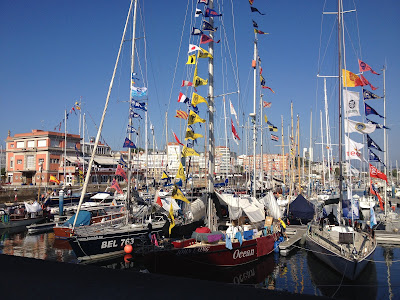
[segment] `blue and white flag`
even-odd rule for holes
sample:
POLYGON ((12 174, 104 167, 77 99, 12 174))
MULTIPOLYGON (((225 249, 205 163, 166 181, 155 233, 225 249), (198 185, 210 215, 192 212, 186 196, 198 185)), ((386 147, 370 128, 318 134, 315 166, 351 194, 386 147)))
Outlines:
POLYGON ((136 133, 138 136, 138 133, 136 129, 132 126, 128 124, 127 131, 127 133, 136 133))
POLYGON ((144 106, 146 105, 145 102, 139 102, 135 100, 132 100, 131 104, 131 108, 142 109, 140 110, 147 111, 146 107, 144 106))
POLYGON ((139 115, 139 114, 135 112, 131 109, 130 112, 130 117, 133 118, 138 118, 142 119, 141 115, 139 115))
POLYGON ((367 135, 367 142, 368 148, 373 148, 379 151, 383 152, 381 148, 380 149, 379 145, 376 144, 369 135, 368 133, 367 135))
POLYGON ((147 88, 145 87, 136 87, 132 86, 131 89, 131 97, 139 97, 146 96, 147 94, 147 88))
POLYGON ((372 124, 376 125, 376 129, 386 129, 390 130, 391 129, 383 125, 368 119, 367 117, 366 119, 369 124, 372 124))
POLYGON ((202 35, 203 33, 200 29, 193 27, 192 26, 192 30, 191 35, 202 35))
POLYGON ((373 150, 369 150, 369 161, 374 161, 379 162, 383 164, 385 167, 385 165, 377 155, 373 152, 371 151, 373 150))
POLYGON ((377 115, 382 118, 385 118, 381 115, 374 109, 369 105, 367 103, 363 103, 365 104, 365 114, 366 116, 372 114, 377 115))
POLYGON ((377 224, 374 210, 371 206, 370 208, 370 227, 372 228, 377 224))
POLYGON ((380 99, 383 98, 363 88, 363 94, 364 100, 376 99, 380 99))
POLYGON ((118 162, 119 164, 125 167, 128 167, 126 162, 124 160, 121 154, 120 160, 118 162))
POLYGON ((218 27, 215 27, 215 28, 208 22, 207 21, 203 21, 203 25, 202 29, 206 31, 210 31, 214 32, 216 31, 218 27))

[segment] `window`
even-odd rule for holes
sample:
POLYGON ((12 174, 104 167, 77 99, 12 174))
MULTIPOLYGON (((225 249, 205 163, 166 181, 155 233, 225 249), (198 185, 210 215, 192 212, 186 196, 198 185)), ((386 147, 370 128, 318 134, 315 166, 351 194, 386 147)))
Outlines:
POLYGON ((51 140, 50 146, 53 147, 60 147, 60 141, 58 140, 51 140))
POLYGON ((10 144, 9 145, 10 148, 14 148, 14 143, 12 143, 10 144))
POLYGON ((27 159, 27 169, 35 169, 35 160, 33 155, 30 155, 26 157, 27 159))
POLYGON ((25 147, 25 143, 23 142, 17 142, 16 145, 17 143, 17 148, 24 148, 25 147))
POLYGON ((40 158, 38 161, 39 165, 41 162, 43 164, 44 163, 44 159, 40 158))
POLYGON ((12 158, 10 161, 10 168, 13 168, 14 166, 14 161, 12 158))
POLYGON ((38 140, 38 147, 46 147, 46 140, 38 140))
POLYGON ((22 159, 18 159, 17 162, 17 164, 22 164, 22 159))
POLYGON ((50 159, 50 163, 55 164, 59 164, 59 159, 50 159))
POLYGON ((34 141, 28 141, 27 144, 28 149, 29 148, 33 148, 34 146, 34 141))

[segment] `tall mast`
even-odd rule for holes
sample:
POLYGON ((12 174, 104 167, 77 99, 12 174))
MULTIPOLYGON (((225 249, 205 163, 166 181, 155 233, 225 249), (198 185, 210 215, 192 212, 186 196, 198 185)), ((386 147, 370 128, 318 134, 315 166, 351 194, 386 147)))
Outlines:
POLYGON ((166 146, 166 172, 168 172, 168 120, 167 122, 168 118, 168 113, 166 110, 165 117, 165 125, 166 123, 165 128, 166 146))
POLYGON ((310 112, 310 134, 309 147, 308 152, 309 156, 308 167, 308 173, 309 177, 308 186, 308 196, 311 196, 311 155, 313 151, 312 150, 312 109, 310 112))
MULTIPOLYGON (((136 28, 136 20, 137 4, 137 0, 134 0, 134 9, 133 16, 132 33, 131 66, 131 70, 130 87, 129 96, 130 102, 129 100, 129 104, 131 108, 131 93, 133 85, 134 63, 135 48, 136 28)), ((127 202, 126 204, 129 212, 130 207, 131 187, 131 177, 132 169, 133 167, 131 163, 132 155, 132 149, 128 147, 128 174, 127 179, 128 177, 127 192, 127 202)), ((132 140, 132 134, 130 129, 128 135, 129 140, 132 140)), ((129 123, 131 129, 132 127, 132 118, 130 115, 129 119, 129 123)))
POLYGON ((320 109, 320 113, 321 131, 321 146, 322 164, 322 174, 323 184, 325 187, 325 164, 324 159, 325 161, 324 152, 324 141, 323 136, 324 138, 323 131, 323 123, 322 112, 320 109))
POLYGON ((326 78, 324 78, 324 91, 325 111, 325 115, 326 135, 326 147, 327 151, 328 173, 328 178, 329 186, 331 183, 331 174, 330 170, 331 164, 331 158, 330 153, 331 155, 330 144, 330 134, 329 123, 328 108, 327 93, 326 82, 326 78))
MULTIPOLYGON (((384 67, 382 71, 383 71, 383 93, 384 113, 384 168, 386 176, 387 176, 387 149, 388 151, 387 142, 386 122, 386 84, 385 75, 386 67, 384 67)), ((387 205, 387 184, 385 184, 384 186, 384 190, 385 210, 385 216, 386 216, 388 212, 387 205)), ((394 198, 393 194, 392 197, 394 198)))
POLYGON ((263 152, 263 109, 263 94, 261 94, 260 97, 260 157, 261 155, 260 160, 261 167, 260 165, 261 189, 261 194, 263 193, 264 181, 264 171, 263 152))
POLYGON ((286 169, 287 165, 285 164, 286 160, 285 159, 284 142, 284 134, 283 119, 283 115, 281 115, 281 139, 282 143, 281 147, 282 155, 282 171, 283 183, 285 186, 285 177, 286 169))
MULTIPOLYGON (((115 77, 120 56, 125 38, 126 31, 129 19, 130 14, 132 9, 133 1, 137 2, 137 0, 131 0, 131 2, 124 29, 117 57, 112 76, 109 87, 103 112, 101 120, 99 126, 95 142, 89 163, 88 168, 86 175, 85 180, 80 198, 76 215, 78 215, 86 192, 90 177, 95 154, 97 149, 102 130, 106 112, 107 110, 113 84, 115 77)), ((75 228, 77 218, 76 217, 73 224, 73 228, 75 228)), ((127 175, 129 176, 130 171, 127 175)), ((135 7, 136 9, 136 4, 135 7)), ((129 194, 129 189, 128 192, 129 194)))
MULTIPOLYGON (((227 128, 227 122, 226 109, 226 105, 225 96, 223 96, 223 102, 224 116, 225 134, 225 141, 226 151, 228 151, 228 145, 227 128)), ((226 164, 225 168, 226 174, 226 178, 228 178, 228 170, 229 162, 230 161, 226 160, 226 164)))
POLYGON ((343 187, 342 186, 343 179, 342 172, 342 31, 341 33, 342 27, 341 25, 342 21, 342 15, 341 8, 342 4, 341 0, 338 0, 338 75, 339 79, 338 88, 338 105, 339 111, 338 109, 339 119, 339 215, 340 217, 338 218, 340 221, 342 210, 342 201, 343 197, 342 192, 343 187))
POLYGON ((297 115, 297 134, 296 132, 297 138, 297 154, 298 170, 298 174, 299 194, 301 193, 301 178, 300 173, 301 175, 300 157, 300 136, 299 119, 299 115, 297 115))
POLYGON ((83 142, 82 146, 83 145, 82 149, 83 163, 82 172, 82 176, 84 176, 85 166, 85 112, 83 115, 82 124, 83 142))
MULTIPOLYGON (((209 77, 208 82, 209 84, 208 88, 209 108, 208 112, 209 124, 209 133, 208 137, 209 151, 208 184, 208 191, 210 195, 214 192, 214 180, 213 175, 214 177, 215 163, 215 152, 214 129, 214 80, 213 82, 214 74, 214 67, 213 63, 214 51, 213 43, 209 43, 208 51, 211 57, 209 57, 208 65, 209 77)), ((208 7, 213 10, 213 0, 210 0, 208 7)), ((209 23, 213 28, 213 17, 209 17, 209 23)), ((209 34, 211 39, 214 39, 214 34, 211 30, 209 34)))
POLYGON ((64 162, 63 167, 64 165, 63 171, 63 175, 64 179, 63 184, 63 190, 66 186, 66 158, 67 140, 67 112, 65 109, 65 114, 64 118, 65 122, 64 123, 65 126, 64 131, 64 162))
POLYGON ((253 125, 253 197, 256 197, 256 140, 257 136, 256 127, 256 85, 257 67, 256 69, 257 63, 257 33, 255 33, 254 46, 253 68, 253 79, 254 83, 253 90, 253 113, 251 114, 253 125))
POLYGON ((291 164, 292 164, 290 176, 290 194, 291 196, 294 195, 294 189, 295 181, 294 183, 295 165, 295 141, 294 137, 293 114, 293 102, 291 102, 291 135, 290 142, 291 154, 290 152, 291 160, 291 164))

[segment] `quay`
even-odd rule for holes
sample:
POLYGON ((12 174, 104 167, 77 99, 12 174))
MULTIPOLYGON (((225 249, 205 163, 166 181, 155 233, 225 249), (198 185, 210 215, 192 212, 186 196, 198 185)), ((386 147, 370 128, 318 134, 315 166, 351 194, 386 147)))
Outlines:
POLYGON ((24 299, 28 298, 47 299, 85 299, 177 299, 181 298, 200 299, 222 299, 226 298, 233 299, 243 299, 247 298, 254 299, 263 297, 270 299, 324 299, 325 297, 297 294, 287 292, 255 288, 251 286, 238 285, 201 280, 138 272, 127 269, 117 270, 91 265, 84 265, 43 260, 0 254, 0 274, 3 298, 24 299))

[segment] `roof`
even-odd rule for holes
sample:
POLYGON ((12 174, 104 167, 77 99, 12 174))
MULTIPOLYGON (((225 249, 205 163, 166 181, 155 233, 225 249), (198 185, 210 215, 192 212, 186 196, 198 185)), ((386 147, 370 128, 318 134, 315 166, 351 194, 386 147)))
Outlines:
POLYGON ((97 164, 102 165, 117 165, 119 159, 112 157, 107 157, 97 156, 93 158, 95 159, 94 160, 97 164))

